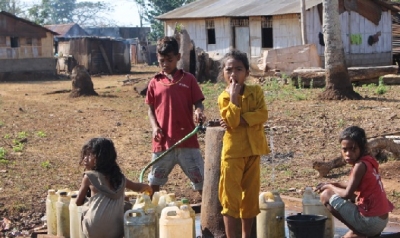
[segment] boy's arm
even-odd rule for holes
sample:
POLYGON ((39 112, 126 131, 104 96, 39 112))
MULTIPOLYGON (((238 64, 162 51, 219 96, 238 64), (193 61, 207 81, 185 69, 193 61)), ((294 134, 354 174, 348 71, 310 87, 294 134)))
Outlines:
POLYGON ((148 193, 150 195, 152 195, 152 188, 148 184, 140 183, 136 183, 126 178, 126 185, 125 187, 129 189, 137 192, 148 193))
POLYGON ((243 119, 247 122, 249 126, 258 125, 256 124, 261 124, 267 121, 268 117, 268 112, 264 98, 264 93, 261 87, 257 87, 256 95, 257 101, 257 108, 255 111, 243 113, 242 115, 243 119))
POLYGON ((153 105, 149 105, 148 114, 149 119, 152 127, 152 136, 155 141, 159 141, 163 136, 163 134, 162 130, 158 124, 157 119, 156 121, 155 113, 153 105))
POLYGON ((202 101, 204 100, 200 100, 198 101, 194 104, 195 108, 195 122, 198 123, 199 123, 200 119, 203 123, 206 119, 206 116, 204 114, 204 106, 202 101))
POLYGON ((89 179, 87 175, 85 174, 83 177, 81 184, 76 200, 76 205, 79 206, 83 205, 84 201, 85 201, 86 195, 90 185, 91 184, 89 179))

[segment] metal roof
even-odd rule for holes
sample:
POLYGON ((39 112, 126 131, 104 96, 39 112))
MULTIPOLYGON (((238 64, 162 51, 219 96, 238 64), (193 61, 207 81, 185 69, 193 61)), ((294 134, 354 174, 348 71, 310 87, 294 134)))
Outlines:
POLYGON ((43 26, 39 25, 35 23, 24 19, 16 16, 10 13, 4 11, 0 11, 0 15, 4 15, 6 16, 22 22, 23 22, 32 26, 41 28, 53 34, 54 35, 58 35, 58 33, 51 30, 43 26))
MULTIPOLYGON (((177 19, 211 18, 216 17, 237 17, 260 16, 279 15, 295 13, 300 13, 300 0, 198 0, 156 17, 160 20, 177 19)), ((307 9, 311 8, 323 2, 321 0, 305 0, 307 9)))
POLYGON ((89 36, 89 34, 82 28, 77 24, 75 23, 70 23, 66 24, 50 25, 45 25, 43 26, 50 30, 58 33, 59 35, 58 37, 78 36, 89 36), (77 26, 74 30, 70 32, 70 31, 75 25, 77 26))

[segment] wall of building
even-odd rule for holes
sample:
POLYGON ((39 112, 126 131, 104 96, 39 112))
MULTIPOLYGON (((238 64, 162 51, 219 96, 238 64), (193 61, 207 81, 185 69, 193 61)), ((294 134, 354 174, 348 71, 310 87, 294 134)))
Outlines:
POLYGON ((34 38, 28 37, 18 37, 18 46, 12 46, 11 41, 11 36, 0 36, 0 59, 18 59, 41 58, 53 58, 53 35, 48 32, 45 38, 33 37, 34 38))
POLYGON ((194 42, 196 47, 198 47, 206 51, 210 54, 216 54, 223 55, 228 52, 232 44, 231 33, 230 18, 214 18, 214 24, 216 43, 214 44, 207 44, 207 34, 206 23, 205 19, 179 20, 180 21, 173 20, 165 22, 165 33, 168 37, 174 35, 174 31, 176 24, 181 24, 187 31, 190 37, 194 42))
POLYGON ((274 49, 276 49, 294 46, 302 45, 301 32, 301 27, 299 19, 299 14, 287 14, 283 15, 279 15, 273 16, 273 41, 274 49))
MULTIPOLYGON (((384 65, 392 65, 392 59, 391 52, 392 50, 392 32, 391 28, 392 24, 390 11, 383 11, 378 25, 376 25, 356 12, 352 11, 346 11, 340 15, 340 16, 343 45, 346 58, 347 66, 361 66, 384 65), (379 41, 372 45, 368 45, 368 37, 377 33, 380 32, 379 41), (361 40, 357 41, 351 40, 355 36, 361 40)), ((309 44, 313 43, 317 45, 318 52, 323 60, 324 46, 321 45, 319 41, 318 35, 322 30, 322 23, 320 19, 317 7, 314 7, 307 11, 306 18, 306 27, 307 39, 309 44)))
MULTIPOLYGON (((388 65, 392 64, 392 33, 391 28, 392 24, 390 11, 383 11, 378 26, 358 13, 353 11, 346 11, 340 15, 343 44, 348 66, 384 65, 388 65), (376 34, 380 31, 379 41, 372 45, 368 45, 368 37, 376 34), (355 42, 354 39, 355 36, 362 40, 355 42)), ((233 38, 232 29, 230 22, 230 18, 227 17, 214 19, 216 42, 215 44, 207 44, 207 34, 206 19, 197 19, 171 20, 165 21, 165 34, 170 36, 174 34, 174 30, 177 23, 182 25, 188 32, 197 47, 201 48, 209 53, 211 57, 216 58, 220 57, 227 53, 232 45, 233 38)), ((300 18, 300 14, 287 14, 273 16, 273 48, 276 49, 302 45, 300 18)), ((320 45, 319 33, 322 32, 322 24, 319 12, 317 6, 306 11, 306 26, 307 44, 315 44, 322 60, 324 53, 324 46, 320 45)), ((261 17, 249 17, 249 28, 250 60, 253 65, 257 64, 265 49, 261 48, 262 44, 261 31, 261 17)))

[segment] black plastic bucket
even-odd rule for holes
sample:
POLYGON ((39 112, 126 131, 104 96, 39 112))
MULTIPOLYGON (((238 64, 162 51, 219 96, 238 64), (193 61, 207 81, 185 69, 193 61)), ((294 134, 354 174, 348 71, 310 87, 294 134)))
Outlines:
POLYGON ((287 224, 289 231, 289 238, 324 238, 325 224, 327 218, 326 216, 318 215, 302 215, 300 212, 296 215, 286 217, 287 224))

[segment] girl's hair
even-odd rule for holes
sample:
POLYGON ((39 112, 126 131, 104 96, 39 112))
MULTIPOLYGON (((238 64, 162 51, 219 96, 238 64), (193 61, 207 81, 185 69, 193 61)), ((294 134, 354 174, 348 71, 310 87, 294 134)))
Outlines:
POLYGON ((172 52, 175 56, 176 55, 179 53, 179 46, 177 40, 173 37, 165 36, 157 41, 157 53, 161 54, 162 55, 167 55, 167 54, 172 52))
POLYGON ((360 155, 364 155, 368 153, 367 140, 365 131, 361 128, 356 126, 350 126, 342 131, 339 136, 339 143, 343 142, 342 141, 342 140, 346 140, 348 139, 354 141, 358 146, 360 150, 360 155))
POLYGON ((123 177, 121 170, 116 161, 117 157, 117 153, 113 143, 110 139, 104 138, 93 138, 83 145, 81 152, 81 157, 80 164, 82 164, 83 160, 86 155, 91 154, 96 157, 96 164, 93 170, 97 171, 103 174, 107 178, 108 178, 112 187, 116 189, 121 185, 123 177))
POLYGON ((223 79, 223 70, 225 66, 227 60, 231 58, 242 62, 246 70, 248 71, 250 70, 250 66, 247 54, 235 49, 233 49, 226 53, 225 56, 221 59, 220 64, 221 62, 220 70, 218 78, 221 79, 223 79))

